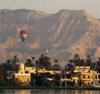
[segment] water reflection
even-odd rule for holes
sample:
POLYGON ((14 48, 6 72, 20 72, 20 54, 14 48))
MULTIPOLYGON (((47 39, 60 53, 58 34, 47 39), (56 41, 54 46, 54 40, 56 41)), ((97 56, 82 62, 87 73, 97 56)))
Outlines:
POLYGON ((31 90, 15 90, 15 94, 31 94, 31 90))
POLYGON ((100 91, 99 90, 95 91, 94 89, 94 91, 90 90, 75 90, 75 93, 71 93, 74 94, 100 94, 100 91))
POLYGON ((90 90, 38 90, 40 89, 36 90, 35 89, 33 90, 0 90, 0 94, 100 94, 100 91, 98 90, 94 91, 90 90))

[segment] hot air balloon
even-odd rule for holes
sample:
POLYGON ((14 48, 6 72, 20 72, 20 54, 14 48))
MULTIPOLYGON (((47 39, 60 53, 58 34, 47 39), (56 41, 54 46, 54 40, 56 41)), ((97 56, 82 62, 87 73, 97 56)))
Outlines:
POLYGON ((25 41, 25 40, 28 36, 28 32, 25 30, 21 30, 20 32, 20 36, 23 42, 25 41))

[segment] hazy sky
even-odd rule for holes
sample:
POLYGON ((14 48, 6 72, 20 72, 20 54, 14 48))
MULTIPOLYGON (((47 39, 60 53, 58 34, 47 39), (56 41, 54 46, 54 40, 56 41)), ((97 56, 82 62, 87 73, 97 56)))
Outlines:
POLYGON ((89 12, 95 16, 99 17, 100 19, 100 0, 0 0, 0 9, 6 9, 4 8, 9 9, 17 9, 22 8, 31 9, 40 10, 50 13, 54 13, 60 10, 61 9, 69 9, 74 10, 78 9, 77 10, 81 9, 85 9, 89 11, 89 12))

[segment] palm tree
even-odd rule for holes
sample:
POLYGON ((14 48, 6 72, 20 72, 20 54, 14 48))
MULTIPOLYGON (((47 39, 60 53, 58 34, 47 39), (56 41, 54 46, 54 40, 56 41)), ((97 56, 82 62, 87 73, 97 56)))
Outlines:
POLYGON ((92 60, 90 56, 91 55, 87 55, 86 61, 85 64, 87 66, 91 66, 92 62, 92 60))
POLYGON ((50 57, 45 55, 46 54, 41 54, 40 58, 39 59, 36 63, 37 63, 38 67, 45 67, 46 69, 50 69, 51 67, 50 57))
POLYGON ((61 68, 59 64, 58 63, 58 59, 56 59, 54 60, 55 64, 53 65, 53 69, 56 70, 61 70, 61 68))
POLYGON ((75 54, 73 59, 73 63, 74 62, 76 66, 80 66, 80 58, 78 54, 75 54))
POLYGON ((100 74, 100 58, 99 56, 98 61, 97 59, 95 66, 96 64, 96 69, 100 74))
POLYGON ((27 59, 25 63, 25 66, 30 67, 34 66, 33 65, 32 60, 31 59, 27 59))
POLYGON ((12 63, 16 65, 19 61, 19 58, 15 55, 12 60, 12 63))
POLYGON ((35 58, 36 57, 32 56, 32 64, 35 65, 35 58))

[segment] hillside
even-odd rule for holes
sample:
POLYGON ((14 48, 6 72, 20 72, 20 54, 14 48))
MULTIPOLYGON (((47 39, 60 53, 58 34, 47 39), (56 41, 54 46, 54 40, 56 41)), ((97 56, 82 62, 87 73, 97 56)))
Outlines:
POLYGON ((62 10, 54 14, 48 14, 44 12, 32 10, 22 9, 12 10, 2 9, 4 10, 0 10, 0 55, 0 59, 4 60, 5 59, 9 57, 11 57, 16 54, 20 56, 20 58, 24 58, 28 55, 37 55, 44 51, 46 49, 48 49, 50 55, 53 56, 57 57, 63 60, 65 60, 67 59, 73 54, 79 53, 82 57, 83 58, 87 53, 92 55, 93 56, 99 56, 100 50, 100 42, 99 44, 100 38, 100 22, 97 18, 93 16, 85 10, 62 10), (29 35, 25 42, 22 42, 19 35, 19 30, 21 26, 29 32, 29 35))

